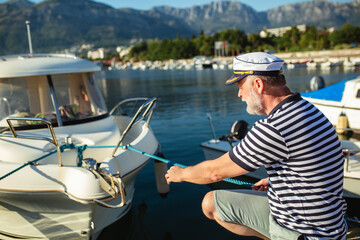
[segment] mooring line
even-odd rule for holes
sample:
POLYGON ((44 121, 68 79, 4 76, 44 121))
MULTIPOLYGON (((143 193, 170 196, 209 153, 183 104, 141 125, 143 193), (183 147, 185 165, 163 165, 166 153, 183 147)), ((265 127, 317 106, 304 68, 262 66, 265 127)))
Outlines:
MULTIPOLYGON (((156 160, 169 164, 183 168, 184 168, 188 167, 186 165, 180 164, 164 158, 148 153, 133 147, 129 145, 120 145, 121 148, 130 150, 149 157, 156 160)), ((73 144, 69 144, 67 145, 63 145, 59 148, 62 153, 65 149, 72 149, 77 148, 78 152, 79 163, 80 162, 81 162, 83 157, 83 153, 86 149, 91 148, 114 148, 117 146, 93 146, 83 145, 77 146, 73 144)), ((57 150, 56 150, 36 159, 23 164, 19 167, 0 177, 0 181, 1 180, 7 177, 23 168, 28 165, 34 164, 40 160, 45 158, 57 152, 57 150)), ((231 178, 227 178, 222 180, 223 181, 238 185, 247 187, 251 188, 252 185, 253 187, 253 183, 251 183, 231 178)))
MULTIPOLYGON (((184 168, 188 167, 187 166, 182 164, 177 163, 170 161, 170 160, 159 157, 152 154, 147 153, 137 149, 131 146, 124 146, 124 148, 129 149, 131 150, 147 156, 160 161, 177 166, 184 168)), ((223 181, 235 184, 249 187, 253 186, 253 183, 251 183, 235 179, 231 178, 227 178, 222 180, 223 181)))

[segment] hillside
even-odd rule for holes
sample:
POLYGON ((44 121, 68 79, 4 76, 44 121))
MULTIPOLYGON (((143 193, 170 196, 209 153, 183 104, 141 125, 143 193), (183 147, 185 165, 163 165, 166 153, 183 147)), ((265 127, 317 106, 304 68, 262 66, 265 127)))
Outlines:
POLYGON ((205 34, 212 34, 220 30, 231 28, 237 28, 249 33, 258 32, 265 27, 269 28, 301 24, 314 25, 318 27, 339 27, 347 22, 358 27, 360 23, 360 1, 345 3, 330 2, 322 0, 286 5, 263 12, 257 12, 249 6, 235 1, 219 1, 200 6, 194 6, 190 8, 173 8, 168 6, 156 7, 146 11, 130 9, 116 9, 108 5, 89 0, 48 0, 35 4, 27 0, 11 0, 0 5, 0 54, 14 54, 28 50, 25 20, 30 20, 33 46, 35 52, 54 51, 85 43, 94 44, 99 47, 112 47, 127 43, 132 39, 159 39, 166 38, 173 39, 177 37, 189 37, 193 34, 197 36, 202 29, 205 34))

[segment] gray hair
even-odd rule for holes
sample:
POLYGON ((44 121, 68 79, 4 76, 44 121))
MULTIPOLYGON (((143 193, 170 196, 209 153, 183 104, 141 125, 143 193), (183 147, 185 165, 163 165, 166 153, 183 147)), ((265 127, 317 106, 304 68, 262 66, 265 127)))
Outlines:
POLYGON ((254 75, 248 76, 249 81, 253 81, 256 78, 260 78, 271 86, 285 86, 286 84, 286 80, 284 75, 282 74, 277 75, 279 76, 270 76, 254 75))

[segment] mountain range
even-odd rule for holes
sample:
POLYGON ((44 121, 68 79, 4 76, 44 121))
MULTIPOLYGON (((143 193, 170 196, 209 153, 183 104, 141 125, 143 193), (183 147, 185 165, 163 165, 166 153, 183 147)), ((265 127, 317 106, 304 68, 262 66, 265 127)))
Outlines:
POLYGON ((31 26, 32 44, 35 52, 41 52, 59 50, 82 44, 93 44, 100 47, 112 47, 127 43, 132 39, 155 39, 197 36, 202 31, 206 34, 210 35, 220 30, 236 28, 248 33, 257 33, 264 28, 270 28, 303 24, 314 25, 319 28, 340 27, 346 23, 356 26, 360 26, 360 0, 345 3, 331 2, 324 0, 315 0, 285 5, 265 11, 259 12, 247 5, 236 1, 216 1, 208 4, 186 8, 175 8, 167 6, 155 7, 147 11, 131 9, 117 9, 105 4, 90 0, 46 0, 36 4, 26 0, 11 0, 0 4, 0 54, 11 54, 27 52, 28 44, 25 21, 30 20, 31 26))

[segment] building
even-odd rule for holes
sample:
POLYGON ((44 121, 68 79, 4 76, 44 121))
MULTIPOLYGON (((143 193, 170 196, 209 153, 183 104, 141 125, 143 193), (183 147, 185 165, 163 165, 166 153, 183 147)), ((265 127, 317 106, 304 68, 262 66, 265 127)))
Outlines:
POLYGON ((107 52, 107 50, 103 48, 99 48, 97 49, 88 51, 87 56, 88 59, 104 59, 105 56, 107 52))
MULTIPOLYGON (((286 27, 275 28, 267 29, 266 28, 260 32, 260 36, 261 38, 265 38, 270 35, 270 36, 273 35, 277 37, 279 37, 283 36, 284 33, 292 28, 292 26, 288 26, 286 27)), ((297 25, 298 30, 302 32, 305 32, 306 28, 306 25, 304 24, 302 25, 297 25)))

